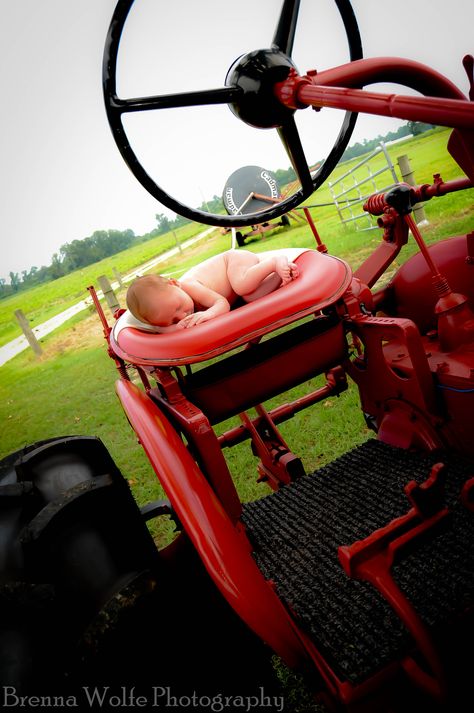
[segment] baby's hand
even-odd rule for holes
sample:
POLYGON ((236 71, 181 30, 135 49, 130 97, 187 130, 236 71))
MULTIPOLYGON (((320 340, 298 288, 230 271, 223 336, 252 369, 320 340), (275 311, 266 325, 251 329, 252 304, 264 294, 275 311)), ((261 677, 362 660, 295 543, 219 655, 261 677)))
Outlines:
POLYGON ((184 328, 188 328, 207 321, 212 318, 212 315, 210 316, 207 315, 207 311, 203 311, 201 312, 196 312, 187 316, 180 321, 177 325, 184 328))
POLYGON ((283 256, 276 259, 276 273, 280 276, 282 281, 281 284, 284 285, 288 283, 299 275, 299 271, 297 265, 294 263, 289 263, 286 257, 283 256))

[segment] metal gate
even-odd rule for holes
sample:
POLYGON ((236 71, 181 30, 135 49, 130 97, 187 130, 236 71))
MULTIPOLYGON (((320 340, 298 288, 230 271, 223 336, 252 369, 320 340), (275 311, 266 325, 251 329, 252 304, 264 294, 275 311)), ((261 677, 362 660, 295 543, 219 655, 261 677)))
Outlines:
POLYGON ((394 166, 388 153, 385 144, 381 141, 378 147, 336 180, 328 183, 332 197, 342 223, 354 222, 356 230, 370 230, 378 227, 370 215, 362 210, 362 205, 368 197, 374 193, 383 192, 399 182, 394 166), (385 159, 384 165, 377 170, 373 171, 370 162, 382 152, 385 159), (377 185, 376 179, 386 173, 390 172, 393 181, 387 184, 377 185), (367 175, 361 177, 360 169, 365 166, 367 170, 367 175))

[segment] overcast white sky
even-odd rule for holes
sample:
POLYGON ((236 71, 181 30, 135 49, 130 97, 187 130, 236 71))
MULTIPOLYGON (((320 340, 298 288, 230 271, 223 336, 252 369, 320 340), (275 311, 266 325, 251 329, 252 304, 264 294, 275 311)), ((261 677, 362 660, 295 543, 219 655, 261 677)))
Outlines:
MULTIPOLYGON (((101 77, 103 45, 116 0, 0 0, 0 94, 3 102, 0 137, 1 174, 0 206, 1 245, 0 276, 49 263, 62 244, 86 237, 98 229, 133 229, 138 235, 155 227, 155 213, 168 212, 140 186, 124 163, 110 134, 103 103, 101 77)), ((270 44, 279 10, 280 0, 240 0, 232 3, 184 0, 136 0, 126 27, 119 62, 119 95, 124 98, 222 86, 229 66, 241 54, 270 44)), ((257 164, 271 170, 288 167, 289 161, 273 131, 258 131, 239 122, 225 106, 141 113, 127 118, 127 127, 134 149, 157 182, 178 198, 194 206, 222 191, 227 176, 242 165, 257 164)), ((396 55, 424 62, 446 75, 467 93, 468 86, 461 63, 464 53, 474 53, 474 2, 467 0, 416 2, 380 0, 353 0, 366 56, 396 55)), ((347 61, 347 48, 333 0, 303 0, 293 58, 301 74, 314 67, 320 70, 347 61)), ((297 114, 308 160, 324 159, 339 130, 340 112, 325 110, 317 113, 306 110, 297 114)), ((383 134, 403 123, 389 118, 360 118, 350 143, 383 134)), ((389 90, 405 93, 400 86, 389 90)))

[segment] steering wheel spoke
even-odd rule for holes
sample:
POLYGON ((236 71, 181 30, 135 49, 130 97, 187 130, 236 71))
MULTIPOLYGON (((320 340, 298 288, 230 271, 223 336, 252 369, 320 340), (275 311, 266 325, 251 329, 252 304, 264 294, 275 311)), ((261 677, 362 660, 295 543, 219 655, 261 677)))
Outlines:
POLYGON ((294 169, 301 184, 301 187, 304 197, 308 197, 314 191, 312 178, 297 128, 294 120, 292 117, 285 125, 277 129, 280 138, 286 150, 294 169))
POLYGON ((201 91, 186 92, 180 93, 127 99, 113 98, 113 108, 123 113, 185 107, 200 105, 207 105, 226 104, 237 101, 241 92, 239 88, 231 86, 201 91))
POLYGON ((291 56, 293 47, 299 10, 300 0, 284 0, 272 43, 272 47, 277 48, 286 55, 291 56))

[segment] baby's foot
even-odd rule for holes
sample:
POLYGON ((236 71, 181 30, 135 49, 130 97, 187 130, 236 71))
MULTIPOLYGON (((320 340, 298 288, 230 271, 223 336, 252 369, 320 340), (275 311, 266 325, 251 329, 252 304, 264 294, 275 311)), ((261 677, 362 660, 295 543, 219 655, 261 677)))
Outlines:
POLYGON ((291 262, 289 263, 285 256, 280 256, 282 257, 277 257, 275 262, 276 266, 275 270, 282 280, 281 284, 284 285, 288 283, 293 279, 294 279, 298 276, 299 272, 298 268, 296 264, 291 262))

